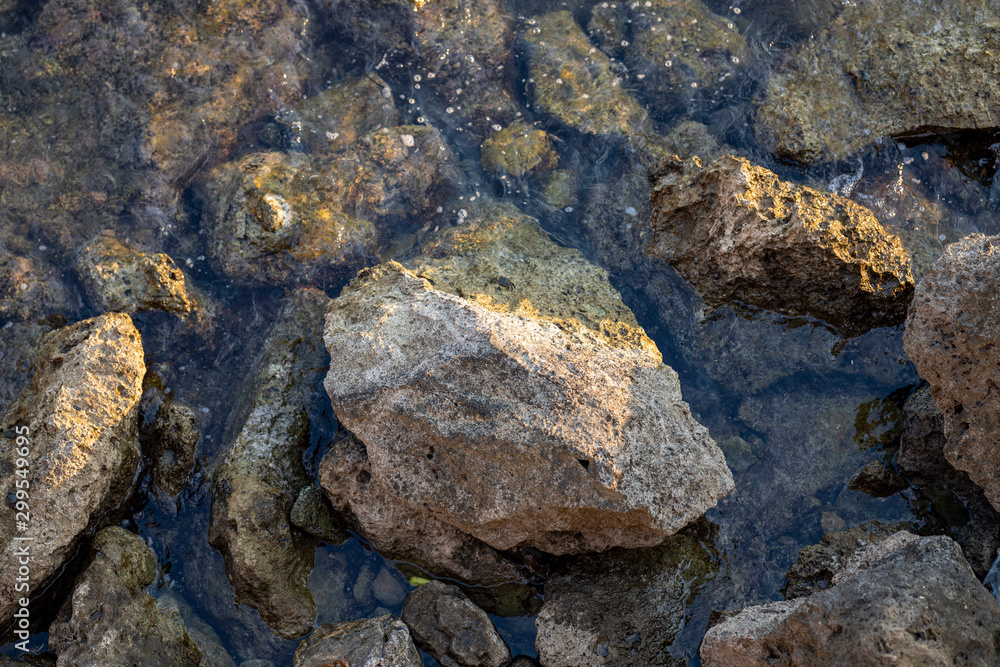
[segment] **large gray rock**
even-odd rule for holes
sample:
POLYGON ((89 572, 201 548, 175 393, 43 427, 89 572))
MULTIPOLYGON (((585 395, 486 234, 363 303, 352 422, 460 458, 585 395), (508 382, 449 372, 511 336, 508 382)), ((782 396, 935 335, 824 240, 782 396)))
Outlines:
POLYGON ((405 624, 393 616, 388 614, 380 617, 320 626, 306 639, 301 642, 295 653, 293 667, 323 667, 329 665, 378 665, 382 667, 420 667, 423 663, 405 624))
POLYGON ((114 525, 99 532, 93 543, 94 559, 77 581, 71 597, 67 600, 49 631, 49 641, 58 658, 59 667, 138 664, 151 667, 184 667, 235 664, 224 653, 208 658, 188 633, 178 607, 167 599, 154 599, 145 591, 157 578, 157 566, 154 554, 141 538, 114 525))
POLYGON ((838 16, 778 60, 762 88, 755 123, 758 139, 778 156, 806 163, 841 159, 884 136, 931 130, 992 129, 997 127, 996 107, 1000 101, 1000 65, 994 55, 1000 47, 1000 16, 995 3, 988 0, 944 0, 930 4, 906 0, 866 1, 844 3, 838 16))
POLYGON ((331 305, 324 336, 332 358, 326 386, 339 420, 365 443, 372 477, 388 484, 403 502, 500 549, 529 545, 557 554, 656 544, 712 507, 734 484, 721 452, 681 398, 678 379, 607 281, 605 272, 585 262, 578 252, 555 246, 532 223, 506 208, 485 205, 467 226, 442 236, 412 272, 393 262, 362 271, 331 305))
POLYGON ((306 408, 327 361, 321 342, 322 320, 329 298, 320 290, 304 289, 292 294, 273 326, 248 381, 243 405, 236 406, 230 424, 230 433, 236 433, 213 476, 210 542, 225 558, 227 575, 234 585, 237 601, 252 605, 279 636, 292 639, 308 632, 315 622, 316 608, 306 580, 313 567, 315 546, 310 539, 292 528, 288 516, 301 488, 310 482, 301 457, 309 442, 309 421, 306 408))
POLYGON ((1000 658, 1000 609, 966 563, 957 545, 945 536, 918 537, 902 531, 874 545, 857 551, 833 578, 833 587, 806 597, 749 608, 709 629, 699 650, 704 667, 742 667, 772 665, 826 665, 835 666, 874 665, 995 665, 1000 658))
POLYGON ((850 337, 874 328, 902 323, 914 287, 908 257, 898 238, 887 233, 870 211, 846 198, 781 181, 774 173, 728 154, 703 167, 699 159, 664 161, 651 176, 653 213, 646 251, 651 258, 668 262, 691 282, 710 306, 738 300, 789 315, 809 315, 826 321, 850 337))
POLYGON ((686 664, 682 657, 672 655, 670 648, 689 617, 689 607, 718 568, 717 555, 705 546, 705 541, 684 531, 654 548, 633 550, 618 549, 571 563, 548 579, 545 588, 546 600, 536 620, 538 633, 536 641, 540 662, 547 667, 575 667, 583 665, 648 666, 677 666, 686 664))
POLYGON ((134 479, 139 459, 137 420, 145 368, 140 337, 127 314, 111 313, 56 331, 44 338, 34 362, 34 377, 0 422, 0 492, 5 498, 16 497, 20 487, 30 516, 25 527, 16 526, 16 505, 0 517, 0 626, 8 623, 20 596, 14 593, 19 561, 13 554, 18 536, 30 538, 32 561, 28 583, 32 592, 40 592, 75 552, 81 538, 91 531, 103 514, 123 500, 134 479), (26 479, 29 485, 17 487, 15 483, 26 479), (18 459, 25 459, 28 466, 18 465, 18 459))
POLYGON ((496 630, 485 611, 475 606, 458 587, 438 581, 432 581, 417 588, 406 599, 401 618, 408 627, 416 643, 444 667, 500 667, 511 661, 510 651, 496 630))
POLYGON ((1000 403, 996 389, 1000 376, 1000 328, 998 322, 1000 303, 997 299, 998 277, 1000 270, 1000 237, 973 235, 949 246, 919 284, 907 321, 903 344, 920 375, 930 383, 931 396, 944 417, 945 457, 955 468, 967 472, 972 481, 981 487, 994 507, 1000 508, 1000 450, 995 446, 1000 433, 1000 403))

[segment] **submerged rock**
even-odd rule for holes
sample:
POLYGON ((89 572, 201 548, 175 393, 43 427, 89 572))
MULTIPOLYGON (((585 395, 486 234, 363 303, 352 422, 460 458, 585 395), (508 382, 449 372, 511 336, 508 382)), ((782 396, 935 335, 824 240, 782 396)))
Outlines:
POLYGON ((685 533, 671 536, 661 546, 636 550, 617 549, 598 556, 588 556, 549 578, 545 587, 546 601, 536 620, 538 632, 536 643, 540 662, 547 667, 575 667, 579 665, 609 665, 624 666, 683 665, 683 658, 672 656, 670 648, 689 617, 689 607, 718 567, 715 557, 696 536, 685 533))
POLYGON ((445 199, 449 185, 457 180, 453 157, 438 131, 428 126, 401 126, 368 133, 349 151, 335 154, 255 153, 217 168, 210 177, 208 197, 212 211, 208 214, 209 250, 216 271, 239 284, 272 284, 321 283, 341 277, 378 253, 386 225, 432 213, 445 199))
POLYGON ((147 665, 153 667, 184 667, 235 664, 227 656, 210 660, 188 633, 178 608, 167 599, 156 600, 145 591, 157 577, 156 556, 141 538, 114 525, 99 532, 93 543, 94 559, 77 581, 71 597, 67 600, 49 631, 49 641, 58 658, 58 665, 147 665))
POLYGON ((648 126, 649 120, 645 110, 622 86, 623 75, 615 70, 607 56, 592 44, 568 11, 560 11, 531 19, 521 36, 526 48, 531 79, 533 104, 541 111, 554 117, 564 124, 584 134, 618 136, 640 131, 648 126))
POLYGON ((543 130, 532 129, 522 121, 517 121, 487 138, 482 145, 481 165, 488 171, 502 172, 519 178, 533 169, 545 170, 555 166, 557 158, 550 139, 543 130))
POLYGON ((909 488, 908 482, 880 461, 870 461, 848 483, 848 489, 860 491, 870 496, 879 498, 888 497, 909 488))
POLYGON ((323 667, 327 665, 378 665, 382 667, 420 667, 423 663, 418 650, 414 645, 407 628, 399 619, 389 614, 380 617, 320 626, 307 639, 303 640, 295 651, 293 667, 323 667))
POLYGON ((825 320, 850 337, 874 328, 902 323, 914 287, 908 257, 897 237, 888 234, 868 210, 845 198, 780 181, 776 175, 741 158, 726 155, 703 168, 697 158, 684 162, 669 158, 651 175, 653 215, 646 251, 651 258, 667 261, 691 282, 710 306, 738 300, 789 315, 808 315, 825 320))
POLYGON ((365 445, 354 436, 349 436, 332 447, 320 463, 319 480, 331 504, 352 529, 371 544, 376 551, 386 557, 413 563, 435 574, 485 586, 497 585, 523 579, 522 573, 514 564, 488 545, 419 507, 414 507, 402 501, 396 491, 386 480, 373 476, 373 469, 365 445))
POLYGON ((938 664, 994 665, 1000 658, 1000 609, 961 556, 958 546, 947 537, 918 537, 902 531, 874 545, 857 550, 833 579, 833 587, 806 597, 749 608, 709 629, 699 651, 704 667, 729 667, 818 664, 840 666, 871 664, 925 665, 938 664))
POLYGON ((57 313, 64 315, 73 314, 69 304, 69 292, 55 267, 46 262, 21 255, 9 253, 0 242, 0 321, 15 321, 38 320, 57 313))
POLYGON ((300 637, 312 628, 317 611, 306 580, 313 567, 315 544, 290 526, 289 514, 301 488, 310 482, 301 457, 309 442, 309 419, 306 411, 327 360, 321 342, 322 318, 329 299, 319 290, 306 289, 294 292, 278 316, 249 377, 243 405, 235 406, 229 429, 235 434, 213 476, 210 542, 226 559, 226 572, 235 589, 237 601, 252 605, 279 636, 286 638, 300 637))
POLYGON ((175 403, 158 389, 147 391, 143 398, 140 440, 148 449, 147 454, 152 460, 152 483, 171 496, 175 496, 184 488, 194 465, 195 449, 201 436, 194 410, 188 406, 175 403))
POLYGON ((678 379, 607 281, 606 272, 587 263, 578 252, 554 245, 529 220, 510 208, 484 202, 466 226, 443 234, 409 270, 393 262, 362 271, 334 302, 328 314, 325 339, 332 356, 326 386, 339 420, 365 443, 372 477, 389 486, 405 505, 421 510, 499 549, 530 545, 557 554, 656 544, 702 514, 733 487, 732 477, 718 448, 681 399, 678 379))
POLYGON ((140 461, 137 440, 138 407, 145 369, 141 339, 127 314, 111 313, 55 331, 44 338, 33 365, 34 377, 0 422, 3 444, 0 448, 0 493, 7 498, 18 498, 16 481, 29 481, 27 527, 15 526, 15 507, 0 516, 0 552, 7 555, 0 564, 0 626, 9 623, 19 597, 15 592, 18 563, 14 557, 15 537, 31 537, 33 558, 28 582, 32 591, 39 591, 60 572, 64 563, 73 556, 80 541, 109 509, 125 500, 140 461), (31 462, 26 468, 16 464, 20 457, 31 462))
POLYGON ((957 469, 967 472, 972 481, 981 487, 994 507, 1000 509, 1000 452, 995 445, 1000 433, 1000 406, 995 388, 1000 378, 1000 362, 998 317, 1000 313, 997 278, 1000 267, 1000 237, 973 235, 949 246, 919 284, 910 311, 904 336, 905 348, 921 376, 929 382, 931 396, 944 417, 945 457, 957 469))
POLYGON ((319 541, 329 544, 339 545, 350 537, 346 531, 334 522, 332 508, 327 501, 321 488, 311 485, 301 489, 292 507, 289 518, 290 523, 319 541))
POLYGON ((947 0, 929 5, 903 0, 845 3, 838 16, 778 60, 768 76, 759 99, 755 122, 758 139, 778 156, 806 163, 844 158, 884 136, 932 131, 943 132, 962 129, 995 129, 998 125, 995 110, 1000 101, 1000 65, 994 55, 1000 48, 1000 16, 990 0, 947 0))
POLYGON ((458 587, 438 581, 432 581, 413 590, 406 599, 401 618, 408 627, 416 643, 442 665, 452 665, 456 667, 500 667, 507 664, 511 658, 510 651, 484 611, 474 605, 458 587))

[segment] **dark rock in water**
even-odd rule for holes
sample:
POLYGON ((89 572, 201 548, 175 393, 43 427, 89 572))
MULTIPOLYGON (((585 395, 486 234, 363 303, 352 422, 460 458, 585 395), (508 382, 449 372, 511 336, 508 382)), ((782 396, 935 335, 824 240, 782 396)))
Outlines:
POLYGON ((778 156, 805 163, 842 159, 884 136, 965 129, 994 129, 998 126, 995 110, 1000 101, 1000 66, 993 55, 1000 47, 1000 17, 995 4, 986 0, 946 0, 929 5, 902 0, 845 4, 837 17, 776 61, 759 96, 755 124, 758 139, 778 156))
POLYGON ((280 637, 293 638, 307 633, 315 623, 316 609, 306 581, 314 562, 315 544, 290 526, 289 514, 301 488, 310 482, 301 458, 310 441, 307 409, 327 358, 321 343, 323 315, 330 299, 320 290, 305 289, 294 292, 279 314, 242 392, 244 403, 235 408, 229 423, 230 440, 213 475, 210 542, 226 559, 226 572, 236 591, 236 600, 253 606, 280 637))
POLYGON ((668 665, 672 667, 685 664, 682 656, 672 654, 670 648, 688 619, 688 607, 711 578, 718 566, 715 556, 698 537, 682 533, 668 538, 661 546, 635 550, 616 549, 596 556, 586 556, 550 577, 545 586, 546 600, 536 620, 538 635, 536 642, 540 662, 547 667, 570 667, 601 664, 628 666, 668 665))
POLYGON ((608 136, 621 136, 648 129, 649 120, 646 112, 622 85, 622 74, 616 71, 606 55, 592 44, 568 11, 560 11, 531 19, 521 36, 527 55, 534 106, 567 126, 585 134, 608 136))
POLYGON ((194 465, 195 448, 201 436, 194 410, 187 406, 175 403, 157 388, 146 392, 143 398, 140 437, 149 447, 148 455, 152 458, 152 483, 171 496, 176 496, 184 487, 194 465))
POLYGON ((738 300, 789 315, 809 315, 829 322, 847 336, 854 336, 876 327, 902 323, 913 289, 908 256, 896 237, 887 233, 869 211, 849 199, 780 181, 774 173, 729 154, 702 168, 700 160, 666 159, 651 175, 653 216, 645 250, 650 258, 667 261, 691 282, 709 305, 738 300))
POLYGON ((908 482, 880 461, 869 461, 851 480, 848 484, 849 489, 863 492, 870 496, 879 498, 891 496, 909 487, 908 482))
POLYGON ((374 475, 365 445, 352 435, 332 447, 320 463, 319 480, 331 504, 351 527, 384 556, 414 563, 436 574, 486 586, 521 580, 524 576, 515 565, 490 546, 419 508, 412 507, 403 502, 390 484, 374 475))
POLYGON ((904 337, 905 348, 921 376, 930 383, 930 393, 944 420, 944 455, 955 468, 967 472, 974 483, 981 487, 994 507, 1000 508, 1000 450, 996 446, 1000 431, 1000 408, 996 387, 1000 379, 1000 303, 997 299, 1000 270, 1000 237, 987 237, 976 234, 950 245, 919 284, 910 311, 904 337))
POLYGON ((36 321, 44 317, 58 313, 68 316, 72 311, 69 302, 70 293, 61 280, 59 273, 55 267, 40 259, 11 253, 0 242, 0 321, 36 321))
MULTIPOLYGON (((6 498, 17 498, 15 481, 23 478, 29 480, 30 518, 26 528, 16 528, 14 507, 0 516, 0 552, 13 553, 16 537, 30 538, 34 545, 28 583, 33 591, 41 591, 75 552, 80 541, 105 513, 125 500, 136 473, 140 455, 137 439, 137 417, 145 367, 141 339, 127 314, 111 313, 74 324, 45 336, 33 364, 33 380, 0 421, 0 492, 6 498), (29 459, 26 478, 18 475, 17 458, 29 459)), ((8 624, 20 597, 15 590, 19 562, 11 557, 0 562, 0 625, 8 624)))
POLYGON ((295 653, 293 667, 324 667, 330 665, 379 665, 383 667, 421 667, 423 663, 419 653, 412 640, 405 624, 391 614, 379 617, 320 626, 306 639, 301 642, 295 653))
POLYGON ((329 544, 338 545, 349 538, 349 534, 333 521, 333 511, 326 499, 321 488, 311 485, 301 489, 292 507, 289 519, 291 524, 302 530, 319 541, 329 544))
POLYGON ((824 534, 819 543, 802 548, 795 563, 786 575, 789 584, 784 592, 786 600, 803 597, 827 588, 832 584, 834 574, 842 570, 849 558, 861 547, 880 542, 904 528, 902 525, 885 525, 878 521, 859 526, 848 531, 835 531, 824 534))
POLYGON ((805 597, 748 608, 710 628, 699 650, 704 667, 734 667, 776 665, 817 665, 846 666, 874 664, 924 665, 937 664, 995 665, 1000 658, 1000 607, 975 576, 955 543, 946 537, 918 537, 902 531, 878 543, 857 550, 833 577, 832 587, 805 597))
POLYGON ((332 359, 326 386, 339 420, 365 443, 372 477, 389 486, 405 505, 422 511, 501 550, 530 545, 553 553, 576 553, 619 546, 652 546, 704 513, 732 488, 732 478, 720 451, 681 398, 677 377, 607 281, 606 272, 584 261, 578 252, 554 245, 530 220, 508 208, 487 202, 476 208, 468 225, 443 233, 413 264, 412 272, 393 262, 362 271, 333 303, 327 319, 326 340, 332 359))
POLYGON ((501 667, 511 660, 511 653, 485 612, 474 605, 458 587, 437 580, 420 586, 407 597, 401 616, 417 645, 443 665, 454 665, 458 667, 501 667))
POLYGON ((78 580, 71 597, 67 600, 49 631, 49 642, 59 658, 59 665, 148 665, 158 667, 189 667, 193 665, 224 665, 227 661, 207 661, 202 651, 188 633, 178 608, 165 599, 156 600, 145 591, 157 577, 157 566, 154 554, 141 538, 118 527, 101 530, 93 542, 94 559, 78 580))

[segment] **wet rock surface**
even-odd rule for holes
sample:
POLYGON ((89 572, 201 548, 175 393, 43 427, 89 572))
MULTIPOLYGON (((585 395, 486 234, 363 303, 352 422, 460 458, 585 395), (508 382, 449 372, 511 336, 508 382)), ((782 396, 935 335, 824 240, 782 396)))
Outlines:
POLYGON ((58 656, 58 665, 125 665, 138 664, 156 666, 233 665, 232 660, 209 660, 188 633, 179 610, 165 598, 157 600, 146 592, 158 575, 155 555, 141 538, 118 527, 110 527, 99 532, 93 543, 94 559, 77 581, 72 595, 49 630, 51 646, 58 656))
POLYGON ((996 82, 998 65, 991 53, 1000 47, 996 31, 1000 23, 994 4, 981 0, 970 3, 953 1, 937 3, 933 8, 904 0, 885 2, 860 2, 844 6, 836 17, 778 61, 761 93, 755 121, 758 138, 778 156, 805 163, 842 159, 883 136, 916 133, 929 130, 992 129, 998 126, 994 110, 1000 95, 996 82))
POLYGON ((684 665, 686 660, 670 647, 688 619, 688 607, 698 593, 711 579, 718 566, 712 553, 693 531, 669 537, 661 546, 635 550, 616 549, 605 554, 587 557, 552 575, 545 584, 546 600, 536 621, 538 632, 536 643, 540 662, 547 667, 572 667, 578 665, 684 665))
POLYGON ((41 590, 59 571, 104 513, 125 500, 138 466, 137 419, 145 367, 140 337, 128 315, 113 313, 74 324, 44 337, 34 361, 32 382, 5 414, 0 428, 4 439, 0 484, 5 497, 16 497, 16 480, 29 480, 31 517, 25 529, 15 531, 15 512, 5 512, 0 521, 0 549, 8 556, 0 567, 0 623, 8 623, 19 597, 14 592, 18 561, 12 555, 16 537, 30 537, 36 546, 29 581, 32 590, 41 590), (16 460, 26 448, 31 460, 25 475, 17 476, 16 460))
POLYGON ((699 160, 682 161, 668 159, 651 175, 653 216, 647 254, 668 262, 690 281, 710 305, 739 300, 790 315, 810 315, 824 320, 851 336, 875 327, 901 324, 914 286, 908 257, 896 237, 889 235, 868 210, 844 198, 781 181, 774 173, 732 156, 724 156, 702 168, 699 160))
POLYGON ((557 554, 656 543, 703 513, 732 487, 731 476, 716 445, 692 417, 681 399, 675 376, 607 282, 603 271, 586 263, 577 253, 557 247, 537 232, 530 220, 487 210, 469 228, 446 236, 412 272, 393 262, 361 272, 330 308, 325 339, 331 354, 331 371, 325 383, 339 419, 365 443, 373 477, 388 483, 404 501, 500 549, 530 545, 557 554))
POLYGON ((592 45, 569 11, 560 11, 531 19, 521 37, 528 55, 528 65, 533 87, 533 104, 544 113, 554 117, 567 126, 585 134, 619 136, 642 130, 648 123, 648 114, 622 85, 622 73, 615 70, 607 56, 592 45))
POLYGON ((438 581, 432 581, 418 587, 407 598, 400 618, 407 626, 416 644, 424 650, 442 665, 452 665, 460 667, 501 667, 511 660, 511 653, 485 612, 474 605, 458 587, 438 581))
POLYGON ((340 544, 349 538, 349 534, 334 521, 332 508, 326 500, 322 489, 317 486, 310 486, 302 488, 292 507, 289 519, 291 524, 302 530, 319 541, 331 544, 340 544))
POLYGON ((902 531, 870 547, 855 552, 833 579, 833 588, 802 598, 747 609, 708 630, 699 652, 705 667, 777 664, 812 664, 845 665, 894 663, 899 664, 953 664, 959 660, 967 664, 993 664, 997 661, 1000 610, 962 557, 958 546, 947 537, 917 537, 902 531))
POLYGON ((994 446, 996 435, 1000 431, 995 404, 995 389, 997 366, 997 304, 995 282, 1000 255, 999 238, 974 235, 950 246, 920 282, 908 317, 904 338, 906 349, 921 376, 930 383, 930 394, 944 418, 945 457, 957 469, 967 472, 974 483, 981 487, 994 507, 1000 507, 1000 456, 994 446))
POLYGON ((140 430, 140 439, 147 453, 152 459, 152 483, 169 495, 175 496, 185 487, 195 462, 195 451, 201 435, 196 415, 191 407, 176 403, 157 389, 148 392, 143 396, 140 430))
POLYGON ((306 583, 314 558, 314 544, 304 535, 297 532, 289 522, 289 514, 301 488, 309 481, 301 456, 309 444, 309 422, 305 407, 311 400, 327 358, 321 343, 322 320, 329 299, 319 290, 305 289, 293 293, 277 318, 243 393, 245 404, 234 409, 230 429, 236 434, 213 474, 212 516, 209 531, 209 542, 225 556, 227 575, 234 585, 237 600, 253 606, 280 637, 293 638, 307 633, 315 623, 315 603, 306 583))
POLYGON ((293 667, 321 667, 332 664, 343 663, 354 665, 377 664, 386 667, 419 667, 423 664, 419 653, 412 640, 405 624, 391 614, 379 617, 321 626, 299 645, 295 653, 293 667))
POLYGON ((557 158, 548 135, 543 130, 533 129, 523 122, 518 121, 490 136, 483 142, 481 162, 484 169, 489 171, 502 172, 515 177, 519 177, 536 168, 543 170, 555 166, 557 158))

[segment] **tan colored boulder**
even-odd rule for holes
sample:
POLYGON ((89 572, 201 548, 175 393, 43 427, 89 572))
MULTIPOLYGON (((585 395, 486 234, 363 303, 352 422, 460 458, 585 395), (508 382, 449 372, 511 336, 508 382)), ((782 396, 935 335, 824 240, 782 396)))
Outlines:
POLYGON ((34 377, 0 422, 0 492, 5 497, 17 497, 17 490, 25 491, 29 517, 22 528, 14 508, 0 515, 0 625, 8 624, 20 596, 15 591, 19 560, 13 556, 16 548, 23 545, 14 538, 30 538, 31 564, 28 583, 33 594, 41 592, 45 583, 58 575, 64 563, 73 556, 79 543, 109 509, 122 502, 135 477, 140 454, 137 439, 137 417, 145 368, 140 335, 126 314, 110 313, 53 332, 44 338, 34 362, 34 377))
POLYGON ((886 232, 871 212, 847 198, 782 181, 773 172, 728 154, 703 167, 699 160, 666 159, 651 175, 653 216, 645 250, 651 258, 667 261, 694 286, 709 305, 738 300, 787 315, 808 315, 824 320, 849 337, 877 327, 902 323, 914 287, 908 257, 898 238, 886 232))
POLYGON ((957 469, 967 472, 974 483, 980 486, 993 506, 1000 509, 1000 452, 996 445, 1000 432, 1000 404, 996 389, 1000 376, 1000 304, 997 299, 1000 270, 1000 237, 975 234, 948 246, 944 253, 927 272, 916 290, 904 333, 904 345, 920 376, 930 383, 930 394, 944 418, 944 457, 957 469))
POLYGON ((443 235, 411 271, 393 262, 362 271, 331 305, 324 337, 332 358, 326 386, 339 420, 365 443, 372 477, 390 486, 400 500, 501 550, 530 545, 557 554, 656 544, 705 512, 734 486, 719 449, 682 400, 678 379, 607 281, 606 272, 587 263, 578 252, 556 246, 528 219, 507 207, 487 203, 475 210, 469 225, 443 235))

